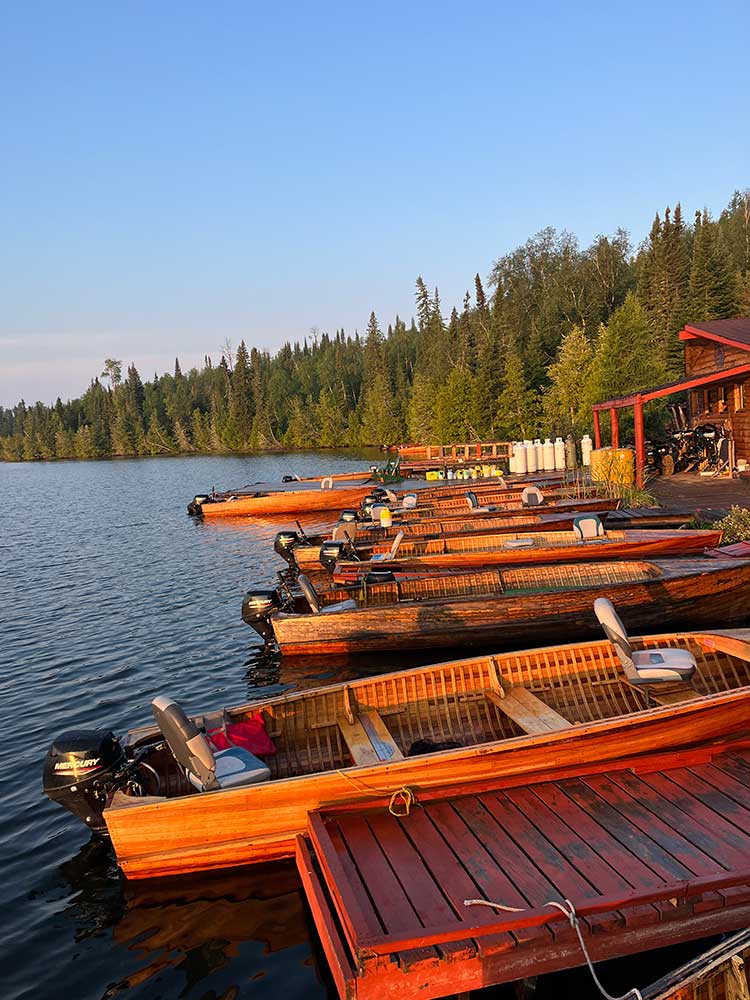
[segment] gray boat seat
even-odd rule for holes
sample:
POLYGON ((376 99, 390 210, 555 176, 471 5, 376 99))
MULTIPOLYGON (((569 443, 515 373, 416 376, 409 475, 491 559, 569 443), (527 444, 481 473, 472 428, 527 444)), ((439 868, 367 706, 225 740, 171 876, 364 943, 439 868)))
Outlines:
POLYGON ((417 507, 418 499, 416 493, 406 493, 402 499, 401 506, 402 504, 402 509, 413 509, 417 507))
POLYGON ((606 534, 600 518, 595 514, 577 515, 573 521, 573 532, 576 538, 580 540, 588 540, 605 537, 606 534))
POLYGON ((495 507, 490 505, 480 507, 476 493, 473 491, 466 491, 466 497, 467 503, 470 510, 475 513, 488 513, 496 509, 495 507))
POLYGON ((380 522, 380 514, 382 510, 386 509, 385 504, 379 503, 373 505, 370 510, 371 521, 376 522, 380 522))
POLYGON ((348 599, 333 604, 321 607, 319 613, 322 614, 330 614, 345 611, 356 610, 358 606, 356 599, 348 599))
POLYGON ((204 733, 200 731, 195 722, 187 716, 181 707, 169 697, 160 696, 152 701, 152 710, 155 720, 173 755, 182 768, 189 782, 199 791, 213 791, 259 783, 270 779, 270 769, 257 757, 242 747, 234 746, 224 750, 215 751, 204 733))
POLYGON ((395 559, 399 548, 404 536, 404 532, 402 528, 396 535, 393 540, 390 550, 386 553, 376 553, 372 555, 370 561, 374 562, 383 561, 389 561, 395 559))
POLYGON ((531 485, 525 487, 521 495, 521 502, 523 507, 536 506, 543 504, 544 498, 542 491, 536 486, 531 485))
POLYGON ((332 541, 354 541, 357 534, 357 530, 355 524, 351 522, 338 522, 333 529, 332 536, 332 541))
POLYGON ((607 637, 612 644, 629 682, 635 685, 680 681, 685 682, 690 681, 697 668, 697 663, 693 655, 687 650, 667 648, 634 651, 631 645, 625 628, 611 601, 606 598, 597 598, 594 603, 594 612, 607 637))

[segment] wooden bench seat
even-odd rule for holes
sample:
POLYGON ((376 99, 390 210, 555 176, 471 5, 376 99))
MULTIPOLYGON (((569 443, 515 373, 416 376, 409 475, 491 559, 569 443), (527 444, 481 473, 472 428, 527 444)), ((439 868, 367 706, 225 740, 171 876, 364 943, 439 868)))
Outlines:
POLYGON ((337 717, 337 723, 356 766, 369 766, 403 759, 403 755, 378 712, 371 710, 359 712, 351 721, 344 716, 337 717))
POLYGON ((503 685, 499 690, 490 690, 486 692, 488 699, 528 734, 542 734, 572 727, 571 723, 525 688, 518 686, 503 685))

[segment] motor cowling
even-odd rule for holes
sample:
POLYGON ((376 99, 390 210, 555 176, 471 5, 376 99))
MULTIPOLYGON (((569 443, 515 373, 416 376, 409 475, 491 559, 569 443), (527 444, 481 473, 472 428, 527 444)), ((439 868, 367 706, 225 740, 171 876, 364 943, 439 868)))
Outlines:
POLYGON ((271 643, 274 638, 273 628, 270 619, 271 614, 280 607, 281 602, 278 590, 258 590, 247 592, 242 603, 242 619, 256 631, 267 643, 271 643))
POLYGON ((353 553, 350 544, 344 541, 327 540, 321 546, 319 552, 319 560, 323 567, 331 573, 333 573, 336 565, 340 560, 351 557, 353 553))
POLYGON ((343 509, 339 516, 339 522, 350 523, 359 521, 359 513, 354 509, 343 509))
POLYGON ((300 537, 298 533, 290 530, 281 531, 276 534, 273 547, 275 552, 282 557, 293 570, 297 569, 296 562, 293 554, 293 550, 301 541, 300 537))
POLYGON ((200 515, 202 512, 201 508, 204 503, 210 502, 211 498, 210 494, 195 495, 193 499, 188 505, 187 508, 188 514, 193 515, 200 515))
POLYGON ((120 775, 128 760, 119 741, 110 731, 82 729, 63 733, 54 740, 46 757, 43 775, 43 791, 51 799, 65 808, 96 832, 107 832, 103 814, 110 794, 119 784, 120 775))

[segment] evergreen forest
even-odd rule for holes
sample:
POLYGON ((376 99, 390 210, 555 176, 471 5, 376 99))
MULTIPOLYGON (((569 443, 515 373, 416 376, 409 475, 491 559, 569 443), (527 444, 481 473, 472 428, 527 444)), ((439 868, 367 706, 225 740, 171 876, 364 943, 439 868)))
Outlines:
POLYGON ((82 397, 48 406, 40 402, 0 409, 0 457, 6 461, 313 448, 527 438, 542 433, 580 436, 591 429, 591 403, 676 379, 682 374, 682 347, 676 333, 687 323, 750 314, 750 191, 737 191, 716 219, 705 210, 686 221, 679 203, 655 216, 648 238, 636 248, 623 228, 583 249, 572 234, 546 228, 494 263, 485 281, 477 273, 461 303, 447 307, 423 277, 416 278, 415 316, 408 323, 398 315, 386 323, 372 312, 364 332, 313 333, 298 343, 287 343, 274 355, 242 342, 233 349, 227 341, 217 362, 207 355, 202 368, 183 372, 177 359, 173 372, 145 381, 134 365, 109 358, 82 397))

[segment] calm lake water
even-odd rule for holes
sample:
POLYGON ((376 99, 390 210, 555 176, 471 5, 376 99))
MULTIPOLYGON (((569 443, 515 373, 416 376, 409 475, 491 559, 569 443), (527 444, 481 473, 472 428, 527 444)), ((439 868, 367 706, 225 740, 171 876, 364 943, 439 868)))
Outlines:
MULTIPOLYGON (((75 727, 106 726, 117 732, 151 720, 150 700, 158 694, 171 694, 189 711, 234 704, 282 690, 284 685, 311 685, 362 673, 365 665, 286 669, 262 651, 259 638, 240 620, 240 601, 247 587, 271 583, 281 564, 270 543, 284 521, 233 525, 195 522, 184 511, 189 498, 214 486, 232 488, 294 472, 301 475, 364 468, 379 455, 346 453, 242 458, 205 457, 82 463, 0 464, 0 596, 3 618, 0 669, 2 751, 0 765, 4 804, 0 840, 0 996, 5 1000, 69 1000, 185 998, 192 1000, 334 996, 291 863, 130 884, 119 873, 107 849, 90 840, 82 824, 41 794, 41 770, 48 745, 59 732, 75 727)), ((594 996, 586 974, 576 973, 544 983, 537 996, 594 996)), ((486 994, 506 997, 507 989, 486 994)))

